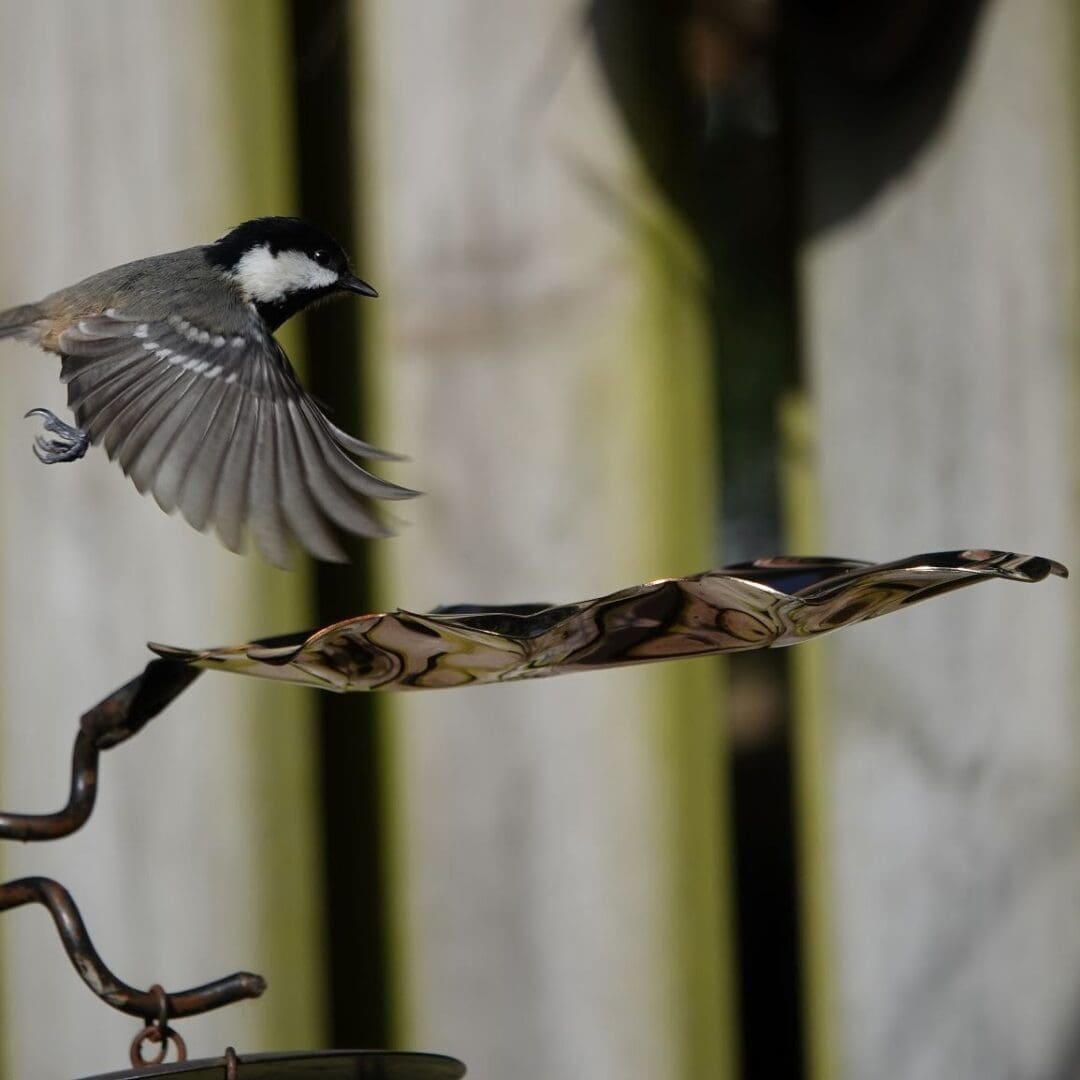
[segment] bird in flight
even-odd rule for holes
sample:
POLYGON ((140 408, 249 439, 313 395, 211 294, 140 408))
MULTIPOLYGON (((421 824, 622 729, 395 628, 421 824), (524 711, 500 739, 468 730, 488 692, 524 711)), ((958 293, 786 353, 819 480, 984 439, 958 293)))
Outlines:
POLYGON ((297 217, 265 217, 242 223, 213 243, 138 260, 99 273, 36 302, 0 312, 0 336, 22 340, 61 356, 61 374, 77 426, 68 425, 45 408, 28 412, 43 419, 48 436, 37 436, 33 450, 44 463, 78 460, 93 445, 102 444, 142 493, 150 492, 165 512, 178 511, 198 531, 214 528, 227 548, 240 551, 247 531, 266 560, 283 567, 290 565, 293 541, 324 561, 347 561, 340 533, 374 538, 391 532, 378 516, 374 499, 408 499, 418 493, 371 475, 355 459, 398 459, 340 430, 301 386, 288 358, 272 333, 289 318, 312 304, 344 292, 374 297, 377 291, 352 273, 347 255, 333 238, 297 217))

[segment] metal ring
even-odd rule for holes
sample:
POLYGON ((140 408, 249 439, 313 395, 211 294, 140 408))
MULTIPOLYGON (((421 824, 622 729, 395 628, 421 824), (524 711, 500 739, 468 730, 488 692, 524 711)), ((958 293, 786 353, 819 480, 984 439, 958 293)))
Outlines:
POLYGON ((164 1063, 171 1042, 175 1047, 178 1063, 187 1060, 186 1045, 181 1037, 168 1023, 170 1004, 169 996, 161 985, 155 983, 149 989, 148 994, 157 1000, 157 1017, 147 1017, 146 1026, 134 1037, 130 1049, 130 1061, 135 1068, 157 1065, 164 1063), (144 1057, 143 1050, 145 1043, 157 1043, 160 1047, 153 1058, 144 1057))
POLYGON ((187 1061, 187 1051, 185 1042, 178 1032, 168 1027, 161 1028, 155 1023, 151 1023, 138 1032, 131 1043, 129 1055, 131 1063, 135 1069, 163 1064, 171 1042, 175 1047, 177 1063, 187 1061), (159 1043, 159 1049, 153 1057, 145 1057, 143 1053, 145 1043, 159 1043))
POLYGON ((147 1066, 156 1065, 163 1063, 168 1049, 167 1039, 162 1037, 162 1033, 156 1024, 147 1024, 134 1038, 130 1046, 129 1056, 131 1064, 137 1069, 147 1066), (143 1053, 143 1045, 148 1042, 155 1042, 160 1045, 156 1055, 151 1058, 145 1057, 143 1053))

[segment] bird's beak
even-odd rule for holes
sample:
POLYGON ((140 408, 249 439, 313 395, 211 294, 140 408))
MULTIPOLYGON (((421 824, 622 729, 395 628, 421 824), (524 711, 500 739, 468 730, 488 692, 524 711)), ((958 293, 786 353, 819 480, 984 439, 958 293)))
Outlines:
POLYGON ((376 289, 366 282, 351 274, 346 274, 341 276, 338 284, 338 288, 365 296, 375 298, 379 295, 376 289))

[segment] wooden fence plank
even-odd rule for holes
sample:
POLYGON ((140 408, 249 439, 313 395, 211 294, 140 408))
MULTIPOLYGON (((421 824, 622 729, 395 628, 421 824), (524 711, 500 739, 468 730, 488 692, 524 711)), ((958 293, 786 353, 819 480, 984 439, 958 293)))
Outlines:
MULTIPOLYGON (((699 266, 686 235, 642 177, 615 118, 588 45, 569 34, 577 4, 385 1, 363 5, 369 117, 367 216, 376 231, 382 443, 414 457, 393 475, 429 493, 402 511, 411 524, 384 549, 383 596, 401 606, 577 598, 710 563, 715 473, 707 345, 699 266)), ((716 667, 701 664, 397 699, 388 728, 400 1041, 460 1053, 478 1078, 724 1077, 733 1067, 726 884, 720 873, 725 839, 716 667)))
MULTIPOLYGON (((999 0, 986 6, 965 72, 940 127, 906 169, 856 214, 809 242, 802 263, 807 349, 820 438, 824 546, 829 552, 878 558, 975 545, 1048 553, 1077 566, 1077 173, 1076 37, 1069 5, 1059 0, 999 0)), ((1076 602, 1064 584, 1039 594, 990 589, 840 636, 827 646, 828 789, 840 1072, 844 1078, 1033 1077, 1074 1075, 1077 1067, 1076 1017, 1080 1008, 1080 735, 1076 722, 1076 602)), ((845 135, 841 113, 807 103, 808 198, 812 215, 872 162, 864 141, 845 135)))

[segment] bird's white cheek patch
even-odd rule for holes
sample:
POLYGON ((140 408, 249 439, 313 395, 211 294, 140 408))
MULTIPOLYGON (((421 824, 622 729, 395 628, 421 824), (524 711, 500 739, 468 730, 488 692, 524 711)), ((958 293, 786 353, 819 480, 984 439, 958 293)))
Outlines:
POLYGON ((273 303, 294 292, 325 288, 338 282, 337 272, 319 264, 301 252, 291 251, 271 252, 268 246, 263 245, 245 253, 232 271, 232 276, 248 300, 258 303, 273 303))

